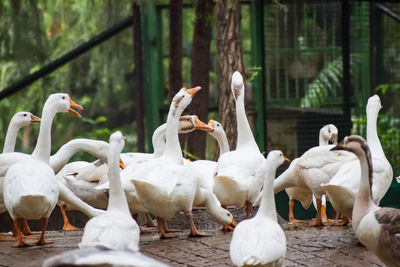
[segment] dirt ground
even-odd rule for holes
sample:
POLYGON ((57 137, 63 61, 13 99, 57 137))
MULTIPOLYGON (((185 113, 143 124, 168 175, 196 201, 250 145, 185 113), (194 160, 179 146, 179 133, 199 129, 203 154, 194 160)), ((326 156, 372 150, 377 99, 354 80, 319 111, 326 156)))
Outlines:
MULTIPOLYGON (((219 229, 219 225, 210 219, 205 209, 198 209, 193 212, 195 221, 201 231, 210 235, 200 238, 186 238, 189 232, 184 215, 180 212, 168 222, 169 228, 180 229, 179 237, 167 240, 160 240, 156 231, 140 235, 140 252, 172 266, 232 266, 229 256, 229 246, 232 233, 223 234, 219 229)), ((374 266, 384 266, 380 260, 371 252, 359 245, 350 227, 332 227, 312 228, 304 226, 297 226, 284 223, 282 225, 285 231, 287 239, 287 251, 284 266, 374 266)), ((40 266, 45 259, 62 252, 76 248, 81 238, 83 231, 68 232, 58 231, 46 231, 46 238, 55 242, 52 244, 41 247, 19 248, 11 248, 12 242, 0 242, 0 266, 40 266)), ((243 210, 230 209, 239 222, 243 216, 243 210)))

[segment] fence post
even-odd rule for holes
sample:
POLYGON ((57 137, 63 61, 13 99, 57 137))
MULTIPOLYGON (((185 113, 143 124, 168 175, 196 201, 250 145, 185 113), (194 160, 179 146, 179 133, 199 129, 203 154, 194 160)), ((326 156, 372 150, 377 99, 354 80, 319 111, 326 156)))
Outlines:
POLYGON ((351 119, 351 105, 352 87, 351 83, 350 62, 350 13, 351 13, 350 9, 351 7, 348 0, 342 0, 342 14, 341 18, 342 34, 342 48, 343 70, 343 77, 342 81, 343 93, 343 100, 342 105, 344 116, 344 124, 343 135, 346 136, 350 135, 352 126, 351 119))
POLYGON ((144 87, 143 85, 145 104, 146 128, 146 142, 148 147, 148 151, 153 151, 152 142, 152 135, 154 131, 161 123, 161 114, 160 109, 164 96, 164 88, 162 76, 162 59, 160 14, 158 14, 154 4, 148 3, 141 4, 141 11, 142 36, 144 79, 144 87))
POLYGON ((264 61, 264 31, 263 22, 264 2, 261 0, 251 1, 251 12, 252 16, 251 23, 251 30, 252 40, 251 45, 252 49, 251 54, 252 65, 259 68, 257 76, 254 79, 252 83, 252 89, 253 101, 255 104, 256 113, 255 124, 255 139, 261 151, 267 151, 267 145, 265 140, 267 140, 266 123, 266 101, 264 83, 265 72, 264 61))

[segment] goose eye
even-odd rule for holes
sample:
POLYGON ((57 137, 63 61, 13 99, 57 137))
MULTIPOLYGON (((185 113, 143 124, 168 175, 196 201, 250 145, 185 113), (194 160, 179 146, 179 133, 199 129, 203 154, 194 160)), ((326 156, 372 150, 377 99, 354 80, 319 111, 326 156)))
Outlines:
POLYGON ((182 98, 186 97, 184 96, 186 95, 182 95, 182 98))
POLYGON ((65 100, 65 96, 63 96, 62 99, 65 100))
POLYGON ((25 118, 27 115, 28 114, 24 114, 25 118))
POLYGON ((227 216, 231 216, 228 212, 227 215, 227 216))

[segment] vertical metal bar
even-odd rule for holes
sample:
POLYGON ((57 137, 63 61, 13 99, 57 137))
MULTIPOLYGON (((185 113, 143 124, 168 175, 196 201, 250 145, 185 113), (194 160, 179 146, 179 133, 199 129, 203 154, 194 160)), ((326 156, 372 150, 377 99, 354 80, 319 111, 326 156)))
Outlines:
POLYGON ((145 152, 145 136, 144 115, 143 82, 143 69, 142 48, 141 27, 140 14, 140 10, 139 6, 135 2, 132 6, 133 22, 132 20, 133 32, 134 52, 135 74, 135 85, 136 101, 135 116, 137 132, 137 144, 139 152, 145 152))
POLYGON ((317 7, 318 3, 312 3, 313 15, 313 21, 315 24, 314 26, 313 24, 312 41, 312 45, 315 49, 317 46, 317 39, 316 32, 317 26, 316 28, 317 20, 317 7))
POLYGON ((276 26, 275 30, 276 36, 275 47, 274 49, 276 62, 275 67, 275 77, 276 81, 275 82, 276 98, 279 99, 281 98, 280 93, 280 79, 279 75, 280 65, 280 49, 279 51, 280 45, 280 32, 279 27, 280 25, 279 20, 280 16, 279 11, 279 7, 275 7, 276 13, 276 26))
POLYGON ((161 118, 159 110, 160 106, 160 99, 164 97, 161 75, 159 75, 162 71, 159 64, 162 59, 162 55, 160 53, 160 42, 158 38, 160 37, 157 27, 159 27, 159 18, 156 14, 155 6, 152 4, 146 3, 141 5, 141 19, 143 38, 142 40, 144 49, 143 53, 144 81, 144 94, 146 103, 145 107, 146 121, 146 135, 148 151, 152 151, 152 147, 151 138, 154 131, 160 124, 161 118))
POLYGON ((288 37, 288 29, 287 12, 285 12, 284 15, 284 33, 285 45, 284 49, 285 53, 283 54, 284 58, 285 68, 284 67, 285 83, 285 99, 289 99, 290 98, 289 89, 289 84, 288 69, 289 71, 288 64, 288 58, 290 51, 289 52, 288 37))
MULTIPOLYGON (((265 45, 264 52, 265 50, 265 54, 264 56, 266 60, 264 63, 266 75, 266 81, 267 89, 266 102, 270 101, 271 99, 271 91, 273 90, 271 84, 271 71, 269 67, 269 62, 270 62, 272 46, 268 38, 269 30, 269 26, 270 26, 266 20, 265 24, 263 32, 264 32, 265 39, 263 39, 265 45)), ((262 12, 267 12, 269 7, 270 8, 271 8, 271 4, 266 3, 268 4, 265 4, 265 11, 262 12)))
POLYGON ((253 81, 253 98, 256 105, 257 114, 255 121, 255 139, 261 151, 267 151, 267 145, 265 141, 267 139, 266 122, 266 100, 264 84, 265 84, 264 79, 265 75, 264 70, 265 65, 264 50, 265 52, 264 41, 264 4, 263 0, 256 0, 251 2, 251 26, 252 40, 251 44, 252 50, 251 54, 252 56, 252 64, 260 67, 260 71, 253 81))
MULTIPOLYGON (((295 60, 294 60, 296 63, 299 62, 299 51, 298 40, 299 36, 298 25, 298 19, 297 15, 298 9, 298 4, 296 3, 293 4, 295 5, 294 12, 294 34, 295 38, 294 42, 295 56, 295 60)), ((295 85, 296 99, 300 99, 299 86, 299 70, 296 66, 295 71, 295 85)))
MULTIPOLYGON (((370 71, 370 58, 369 53, 370 49, 369 46, 370 42, 369 37, 369 33, 368 31, 370 26, 368 17, 369 13, 368 3, 359 3, 360 14, 360 18, 362 27, 361 30, 362 37, 361 39, 362 43, 361 45, 362 49, 361 54, 361 77, 362 79, 360 88, 362 97, 362 103, 365 104, 370 94, 370 76, 371 78, 370 71)), ((363 110, 365 110, 363 106, 363 110)))
POLYGON ((323 17, 323 32, 325 33, 323 37, 323 42, 325 49, 324 47, 323 60, 323 66, 327 66, 326 65, 328 61, 327 56, 328 50, 328 46, 327 37, 329 33, 327 27, 327 15, 326 13, 327 11, 325 3, 323 6, 322 4, 322 14, 319 15, 323 17))
POLYGON ((343 98, 342 107, 344 115, 344 126, 343 135, 345 136, 350 135, 351 131, 351 103, 352 87, 351 83, 350 62, 350 5, 349 0, 342 0, 341 18, 342 34, 342 48, 343 70, 343 77, 342 81, 343 93, 343 98))
MULTIPOLYGON (((331 45, 335 47, 336 47, 337 43, 336 45, 336 35, 337 31, 336 26, 337 25, 336 20, 337 19, 336 16, 333 16, 334 22, 330 25, 332 25, 332 32, 331 30, 332 36, 332 41, 331 45)), ((330 55, 331 53, 331 58, 328 60, 333 60, 335 59, 337 55, 336 54, 336 50, 334 49, 333 48, 331 52, 330 55)), ((330 10, 332 10, 331 8, 330 10)))
MULTIPOLYGON (((303 67, 304 71, 303 72, 303 80, 304 90, 307 90, 307 85, 308 87, 306 73, 308 69, 307 63, 308 54, 307 56, 308 51, 306 51, 302 53, 304 58, 303 67)), ((306 3, 304 3, 303 8, 303 41, 304 43, 307 42, 307 16, 306 7, 306 3)), ((308 46, 307 44, 306 47, 308 46)))

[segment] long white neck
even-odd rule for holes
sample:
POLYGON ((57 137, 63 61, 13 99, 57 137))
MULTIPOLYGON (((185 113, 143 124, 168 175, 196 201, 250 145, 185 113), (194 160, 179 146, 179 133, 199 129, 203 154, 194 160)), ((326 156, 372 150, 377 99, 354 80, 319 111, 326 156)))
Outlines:
POLYGON ((166 143, 165 139, 166 137, 166 133, 167 125, 168 124, 164 123, 155 130, 152 137, 153 151, 154 149, 153 155, 156 157, 158 157, 162 155, 165 150, 166 143))
POLYGON ((219 156, 227 152, 229 152, 229 145, 225 132, 223 131, 224 132, 219 132, 215 134, 211 135, 217 140, 219 147, 219 156))
POLYGON ((262 216, 277 220, 277 214, 275 204, 275 199, 274 188, 273 184, 276 172, 276 167, 274 167, 270 164, 267 163, 265 167, 264 180, 264 184, 262 192, 262 197, 260 206, 256 216, 262 216))
POLYGON ((116 211, 114 210, 122 211, 130 215, 130 213, 126 197, 121 185, 119 162, 120 157, 119 152, 115 147, 111 146, 109 150, 109 154, 108 165, 109 166, 108 173, 109 180, 110 184, 109 193, 109 201, 107 210, 110 211, 116 211))
POLYGON ((319 146, 326 145, 330 144, 329 143, 329 139, 325 138, 321 133, 319 136, 319 146))
POLYGON ((18 132, 21 127, 15 123, 14 124, 12 120, 11 121, 8 127, 6 135, 3 149, 3 153, 14 152, 15 148, 16 141, 18 132))
POLYGON ((242 94, 238 96, 235 106, 236 106, 237 128, 237 148, 243 147, 245 146, 249 146, 255 149, 259 150, 252 133, 251 128, 247 119, 245 108, 244 99, 244 91, 242 94))
POLYGON ((83 201, 74 194, 69 188, 59 181, 57 179, 57 182, 59 190, 60 195, 59 196, 60 200, 64 201, 74 208, 74 209, 78 210, 82 212, 91 218, 101 214, 105 211, 94 208, 83 201))
POLYGON ((373 157, 377 157, 382 159, 386 159, 378 136, 377 129, 377 123, 378 115, 379 111, 368 109, 367 110, 367 141, 369 148, 370 146, 371 153, 373 157))
POLYGON ((364 215, 369 212, 370 209, 376 207, 372 200, 370 183, 370 179, 369 175, 373 175, 369 173, 369 166, 367 160, 365 156, 361 157, 363 158, 359 158, 361 169, 361 177, 359 186, 359 190, 355 200, 352 216, 353 223, 353 229, 357 229, 360 222, 364 215))
POLYGON ((32 156, 48 163, 49 161, 51 150, 51 134, 52 122, 54 117, 56 113, 50 106, 49 102, 46 102, 43 109, 38 138, 35 148, 32 154, 32 156))
POLYGON ((180 165, 182 164, 182 154, 180 145, 179 140, 178 132, 179 126, 179 119, 183 111, 183 109, 176 107, 174 102, 172 102, 170 108, 167 119, 166 134, 166 145, 165 150, 162 157, 166 157, 173 162, 180 165))
POLYGON ((207 208, 208 211, 212 218, 222 225, 228 224, 232 222, 230 221, 225 221, 226 219, 225 214, 226 216, 226 211, 225 209, 221 207, 221 204, 217 198, 213 193, 208 190, 201 188, 197 193, 199 198, 203 199, 205 200, 204 204, 207 208))
POLYGON ((87 139, 82 138, 80 139, 75 139, 68 142, 61 147, 55 154, 50 157, 50 165, 56 173, 61 170, 62 167, 67 164, 70 158, 76 153, 81 151, 86 152, 91 154, 97 158, 107 158, 107 153, 108 143, 103 141, 87 139), (99 147, 106 147, 100 150, 99 147))
POLYGON ((276 194, 286 188, 289 187, 298 186, 297 181, 296 176, 297 178, 296 169, 296 163, 297 159, 293 160, 295 161, 292 161, 288 168, 273 181, 274 194, 275 193, 276 194))

